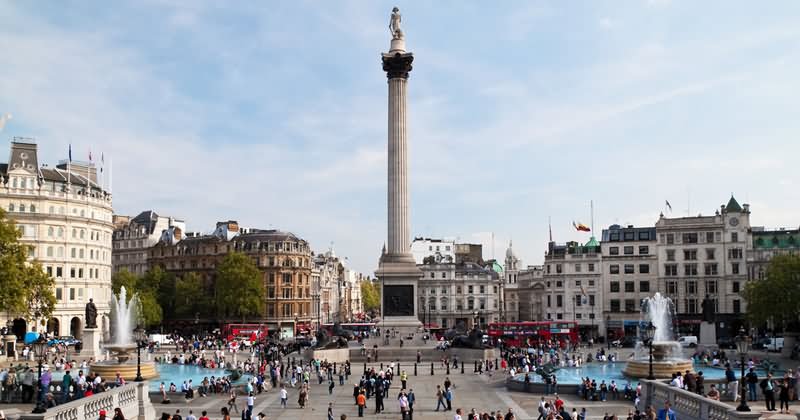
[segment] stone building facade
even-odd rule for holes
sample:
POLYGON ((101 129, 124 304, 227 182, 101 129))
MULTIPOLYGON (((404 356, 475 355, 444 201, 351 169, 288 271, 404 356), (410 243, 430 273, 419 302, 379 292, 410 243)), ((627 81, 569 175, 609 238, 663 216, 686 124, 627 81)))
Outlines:
POLYGON ((55 293, 57 301, 54 313, 49 320, 23 319, 0 310, 0 322, 11 321, 13 331, 19 336, 28 331, 42 331, 44 324, 49 332, 59 335, 73 335, 80 338, 85 324, 85 305, 92 298, 98 310, 98 326, 108 332, 108 317, 111 294, 112 221, 113 211, 111 193, 102 188, 97 179, 97 169, 92 162, 63 161, 54 167, 39 164, 37 144, 33 140, 16 138, 11 143, 9 162, 0 164, 0 205, 7 213, 7 217, 15 222, 22 233, 21 242, 31 246, 30 258, 40 261, 47 274, 55 278, 55 293))
POLYGON ((740 205, 732 196, 727 205, 723 205, 711 216, 667 218, 662 215, 656 223, 658 262, 658 290, 670 297, 674 303, 677 315, 677 329, 679 334, 698 334, 701 320, 701 304, 706 295, 714 302, 718 337, 729 336, 742 323, 742 314, 746 309, 745 303, 740 294, 747 280, 746 256, 752 253, 752 246, 749 204, 740 205))
POLYGON ((766 229, 763 227, 752 227, 750 239, 752 244, 748 249, 747 261, 748 269, 748 280, 761 280, 765 278, 770 261, 774 256, 781 255, 800 255, 800 229, 776 228, 778 229, 766 229))
POLYGON ((583 339, 595 338, 604 328, 602 314, 602 300, 601 245, 592 237, 583 246, 576 242, 571 242, 561 245, 549 241, 545 260, 543 278, 545 285, 545 310, 548 320, 571 320, 576 322, 583 339))
POLYGON ((615 339, 627 335, 636 335, 641 317, 640 312, 642 300, 657 292, 658 278, 658 262, 656 244, 656 227, 635 227, 631 225, 625 227, 615 224, 603 230, 601 243, 602 253, 602 303, 606 329, 600 334, 615 339))
POLYGON ((423 324, 436 328, 449 328, 462 324, 468 328, 472 328, 476 322, 483 326, 500 320, 500 276, 493 269, 469 262, 462 264, 422 264, 418 266, 424 274, 419 283, 420 294, 418 298, 420 307, 419 319, 423 324))
POLYGON ((311 288, 312 254, 307 242, 293 233, 276 230, 241 229, 236 221, 217 222, 215 233, 208 235, 188 235, 174 243, 161 241, 150 249, 150 266, 159 265, 165 270, 174 273, 179 277, 189 272, 196 272, 201 276, 208 291, 213 294, 216 267, 229 252, 242 252, 254 259, 261 273, 266 292, 262 316, 250 321, 266 323, 272 332, 278 330, 283 337, 291 337, 298 333, 306 333, 311 330, 313 321, 311 288))
POLYGON ((180 241, 186 229, 185 222, 169 217, 161 216, 149 209, 132 218, 125 216, 114 216, 114 224, 112 262, 113 274, 124 269, 133 274, 142 275, 149 269, 148 262, 149 248, 162 240, 162 234, 167 234, 163 239, 172 242, 180 241))

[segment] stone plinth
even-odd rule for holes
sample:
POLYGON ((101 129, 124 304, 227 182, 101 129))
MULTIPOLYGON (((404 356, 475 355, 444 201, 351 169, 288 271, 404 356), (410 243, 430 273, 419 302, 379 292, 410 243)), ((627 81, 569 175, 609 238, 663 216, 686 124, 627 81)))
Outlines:
POLYGON ((405 335, 411 333, 416 332, 423 326, 418 317, 418 281, 423 275, 410 256, 401 256, 397 258, 384 254, 376 274, 381 284, 381 321, 378 325, 383 329, 394 329, 405 335))
POLYGON ((83 331, 82 342, 83 346, 81 354, 87 354, 95 360, 100 360, 103 354, 100 344, 102 333, 98 328, 85 328, 83 331))
POLYGON ((706 345, 717 345, 716 331, 716 327, 714 323, 710 323, 705 321, 700 324, 700 331, 699 344, 706 345))
POLYGON ((15 334, 10 334, 2 337, 2 345, 5 352, 5 356, 7 360, 16 360, 16 356, 17 358, 15 347, 17 338, 15 334))

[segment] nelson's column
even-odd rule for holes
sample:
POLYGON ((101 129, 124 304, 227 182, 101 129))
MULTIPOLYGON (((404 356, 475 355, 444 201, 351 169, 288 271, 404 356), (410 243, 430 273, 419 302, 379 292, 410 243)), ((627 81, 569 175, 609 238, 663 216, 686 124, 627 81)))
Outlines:
POLYGON ((400 27, 401 17, 397 7, 392 12, 389 28, 392 36, 389 53, 382 53, 382 63, 388 79, 388 245, 382 254, 376 275, 380 281, 382 290, 381 315, 381 326, 385 328, 394 328, 404 333, 417 330, 421 325, 417 315, 417 284, 423 273, 417 267, 410 251, 407 140, 407 122, 406 117, 407 89, 409 73, 412 69, 413 55, 405 50, 404 34, 400 27))

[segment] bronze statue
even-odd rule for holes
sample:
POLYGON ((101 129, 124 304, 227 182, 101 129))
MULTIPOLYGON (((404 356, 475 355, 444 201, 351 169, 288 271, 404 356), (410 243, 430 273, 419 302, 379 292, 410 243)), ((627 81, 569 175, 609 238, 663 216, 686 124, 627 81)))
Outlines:
POLYGON ((93 304, 93 299, 89 298, 89 303, 86 304, 85 311, 85 328, 97 328, 96 320, 97 318, 97 309, 94 303, 93 304))
POLYGON ((702 319, 704 322, 713 323, 715 322, 715 309, 714 300, 710 299, 707 293, 701 304, 702 310, 702 319))

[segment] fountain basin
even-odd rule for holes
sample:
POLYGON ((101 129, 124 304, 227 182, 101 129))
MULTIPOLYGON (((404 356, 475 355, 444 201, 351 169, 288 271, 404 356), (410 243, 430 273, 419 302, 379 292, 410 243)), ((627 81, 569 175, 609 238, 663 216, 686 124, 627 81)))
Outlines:
MULTIPOLYGON (((114 361, 109 361, 105 362, 99 362, 93 363, 90 367, 90 371, 95 373, 112 383, 117 373, 127 381, 132 381, 136 378, 137 370, 137 364, 135 362, 118 363, 114 361)), ((146 380, 157 378, 159 374, 153 361, 142 361, 140 368, 142 377, 146 380)))
MULTIPOLYGON (((672 374, 679 372, 684 374, 687 370, 692 371, 693 364, 691 360, 684 357, 679 343, 674 341, 659 341, 652 343, 653 361, 653 375, 658 379, 671 378, 672 374)), ((636 359, 628 362, 623 372, 626 376, 638 378, 645 378, 649 376, 649 370, 650 366, 648 348, 642 345, 636 359)))

